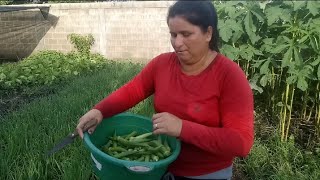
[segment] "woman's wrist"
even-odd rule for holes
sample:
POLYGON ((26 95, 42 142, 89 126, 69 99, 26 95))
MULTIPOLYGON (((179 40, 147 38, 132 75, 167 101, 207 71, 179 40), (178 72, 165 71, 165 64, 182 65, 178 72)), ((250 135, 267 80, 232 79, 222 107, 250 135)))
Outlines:
POLYGON ((98 109, 94 108, 91 110, 95 115, 95 116, 97 119, 99 123, 103 120, 103 115, 101 111, 98 109))

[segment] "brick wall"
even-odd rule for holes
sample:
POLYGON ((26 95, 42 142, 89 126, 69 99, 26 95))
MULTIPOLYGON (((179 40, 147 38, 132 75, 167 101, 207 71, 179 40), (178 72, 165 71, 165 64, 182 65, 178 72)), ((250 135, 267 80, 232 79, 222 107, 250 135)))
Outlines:
POLYGON ((147 61, 160 53, 171 51, 169 31, 166 22, 166 17, 168 8, 174 1, 135 1, 119 2, 114 2, 54 4, 50 4, 49 14, 47 18, 42 15, 39 9, 11 12, 0 13, 0 57, 24 57, 32 53, 42 50, 57 50, 65 52, 73 50, 73 47, 67 38, 68 34, 74 33, 83 34, 92 34, 95 39, 95 44, 93 45, 92 52, 97 52, 108 58, 117 59, 129 59, 143 61, 147 61))

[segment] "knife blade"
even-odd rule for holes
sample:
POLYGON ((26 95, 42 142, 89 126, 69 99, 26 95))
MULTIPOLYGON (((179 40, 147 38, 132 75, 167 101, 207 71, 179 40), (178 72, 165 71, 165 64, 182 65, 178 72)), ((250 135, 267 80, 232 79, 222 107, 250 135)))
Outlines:
MULTIPOLYGON (((46 152, 46 156, 49 156, 54 153, 58 151, 63 148, 69 144, 71 144, 79 135, 76 129, 74 132, 70 134, 59 142, 56 146, 53 147, 50 151, 46 152)), ((96 119, 92 121, 89 121, 85 127, 84 128, 84 132, 85 132, 89 129, 95 125, 96 125, 97 121, 96 119)))

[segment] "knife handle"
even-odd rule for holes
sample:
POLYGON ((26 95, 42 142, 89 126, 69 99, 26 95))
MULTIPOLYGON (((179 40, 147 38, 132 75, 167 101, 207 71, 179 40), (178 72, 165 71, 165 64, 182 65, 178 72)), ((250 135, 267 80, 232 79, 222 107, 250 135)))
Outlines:
MULTIPOLYGON (((87 130, 94 126, 97 125, 98 120, 96 119, 89 121, 84 127, 84 128, 83 132, 89 131, 87 130)), ((71 135, 72 139, 73 138, 79 135, 76 129, 71 135)))

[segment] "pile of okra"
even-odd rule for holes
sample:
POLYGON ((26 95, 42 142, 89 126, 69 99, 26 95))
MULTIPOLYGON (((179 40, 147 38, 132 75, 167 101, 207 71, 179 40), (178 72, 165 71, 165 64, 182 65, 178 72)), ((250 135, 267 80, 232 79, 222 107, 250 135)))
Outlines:
POLYGON ((164 159, 171 155, 171 150, 166 139, 162 141, 159 135, 157 136, 153 135, 152 132, 145 133, 139 135, 135 130, 129 134, 123 135, 116 135, 116 133, 111 137, 109 137, 108 143, 102 146, 102 151, 115 158, 131 161, 154 162, 164 159))

